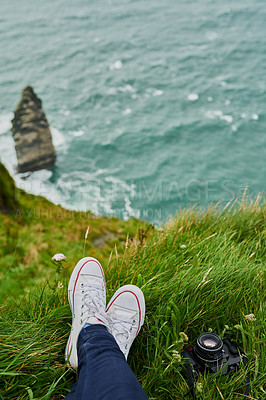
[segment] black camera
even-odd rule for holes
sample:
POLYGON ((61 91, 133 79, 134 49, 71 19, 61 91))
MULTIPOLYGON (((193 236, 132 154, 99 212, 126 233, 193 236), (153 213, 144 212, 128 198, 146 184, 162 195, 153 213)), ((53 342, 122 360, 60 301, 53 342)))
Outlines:
MULTIPOLYGON (((199 336, 194 347, 181 353, 185 360, 185 364, 189 386, 189 390, 185 395, 191 394, 193 400, 196 400, 195 389, 195 381, 198 377, 200 373, 204 373, 206 370, 210 372, 218 373, 222 375, 226 375, 231 371, 235 371, 239 369, 242 362, 244 366, 248 366, 248 359, 245 354, 241 353, 230 341, 226 339, 222 340, 217 334, 205 332, 199 336)), ((246 399, 249 392, 250 380, 250 371, 247 371, 243 400, 246 399)))
POLYGON ((224 375, 231 371, 235 371, 240 368, 240 364, 242 361, 246 365, 247 357, 243 354, 241 354, 239 350, 227 339, 223 340, 216 334, 207 332, 200 335, 197 339, 195 346, 187 351, 183 352, 182 355, 185 359, 189 361, 195 379, 197 379, 199 372, 203 373, 205 370, 216 373, 217 372, 224 375))

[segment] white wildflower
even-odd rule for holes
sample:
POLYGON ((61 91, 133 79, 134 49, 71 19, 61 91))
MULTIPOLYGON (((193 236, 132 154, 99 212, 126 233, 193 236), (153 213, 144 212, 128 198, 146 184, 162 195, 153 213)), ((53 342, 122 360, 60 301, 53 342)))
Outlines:
POLYGON ((197 382, 196 385, 196 390, 200 393, 204 392, 203 391, 203 384, 199 382, 197 382))
POLYGON ((241 330, 242 326, 241 328, 241 325, 237 324, 233 326, 235 327, 233 328, 241 330))
POLYGON ((212 328, 210 328, 209 327, 208 332, 212 333, 210 332, 213 332, 212 328))
POLYGON ((59 253, 55 254, 52 258, 52 260, 57 262, 61 262, 66 260, 66 256, 65 255, 61 253, 59 253))
POLYGON ((225 325, 225 330, 230 330, 230 327, 227 325, 225 325))
POLYGON ((180 342, 188 342, 188 336, 183 332, 181 332, 179 333, 180 337, 180 342))
POLYGON ((246 320, 253 322, 256 321, 256 318, 254 314, 252 313, 244 316, 246 320))
POLYGON ((186 245, 184 244, 183 244, 179 247, 182 249, 186 249, 186 245))
POLYGON ((180 353, 178 351, 174 350, 172 352, 173 359, 178 362, 180 363, 182 359, 180 353))

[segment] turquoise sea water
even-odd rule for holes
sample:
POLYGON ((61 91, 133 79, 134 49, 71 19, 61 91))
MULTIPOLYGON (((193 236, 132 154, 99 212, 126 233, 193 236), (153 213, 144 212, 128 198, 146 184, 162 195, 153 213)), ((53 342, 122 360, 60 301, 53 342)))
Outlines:
POLYGON ((249 193, 256 194, 265 191, 266 122, 266 2, 262 0, 223 1, 213 0, 178 1, 103 0, 62 0, 39 2, 31 0, 0 0, 0 157, 14 175, 18 185, 29 191, 41 194, 69 208, 85 210, 89 209, 99 214, 116 215, 122 218, 133 216, 157 222, 174 213, 178 208, 198 203, 202 206, 217 200, 227 201, 236 196, 241 196, 247 186, 249 193), (42 101, 53 135, 57 151, 57 166, 51 171, 40 171, 23 180, 21 175, 15 175, 16 160, 9 122, 22 90, 28 84, 32 85, 42 101))

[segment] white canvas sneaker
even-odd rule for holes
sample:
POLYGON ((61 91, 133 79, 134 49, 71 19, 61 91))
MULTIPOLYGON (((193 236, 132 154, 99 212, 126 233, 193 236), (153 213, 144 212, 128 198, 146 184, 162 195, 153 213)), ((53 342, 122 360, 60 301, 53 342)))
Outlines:
POLYGON ((145 301, 143 293, 137 286, 131 285, 125 285, 117 290, 107 306, 106 312, 109 324, 108 329, 115 338, 126 359, 127 359, 130 348, 134 340, 138 334, 144 322, 145 312, 145 301))
POLYGON ((106 286, 104 274, 101 264, 95 259, 91 257, 85 257, 78 262, 71 275, 68 287, 68 297, 72 314, 72 325, 65 351, 65 359, 69 359, 69 366, 76 369, 78 365, 77 346, 77 339, 82 328, 86 323, 95 324, 101 324, 106 325, 107 321, 105 317, 106 297, 106 286))

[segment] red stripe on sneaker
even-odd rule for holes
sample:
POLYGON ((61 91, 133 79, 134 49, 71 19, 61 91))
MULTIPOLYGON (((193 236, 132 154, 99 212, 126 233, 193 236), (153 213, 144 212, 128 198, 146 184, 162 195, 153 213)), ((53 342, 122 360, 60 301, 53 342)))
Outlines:
POLYGON ((140 329, 141 317, 141 309, 138 297, 137 296, 135 293, 129 290, 125 290, 123 291, 116 296, 109 305, 107 309, 106 310, 107 313, 110 307, 113 303, 122 293, 126 293, 126 292, 130 293, 134 295, 137 301, 139 310, 139 323, 136 335, 137 336, 140 329))
MULTIPOLYGON (((93 259, 89 259, 81 266, 78 272, 74 285, 72 299, 72 323, 73 325, 74 313, 74 298, 75 290, 77 282, 78 279, 81 271, 84 266, 89 262, 95 262, 100 267, 101 271, 104 281, 105 288, 106 290, 106 285, 104 273, 101 265, 97 260, 93 259)), ((67 352, 67 357, 69 353, 69 348, 71 340, 71 333, 70 331, 70 336, 68 341, 67 352)))

